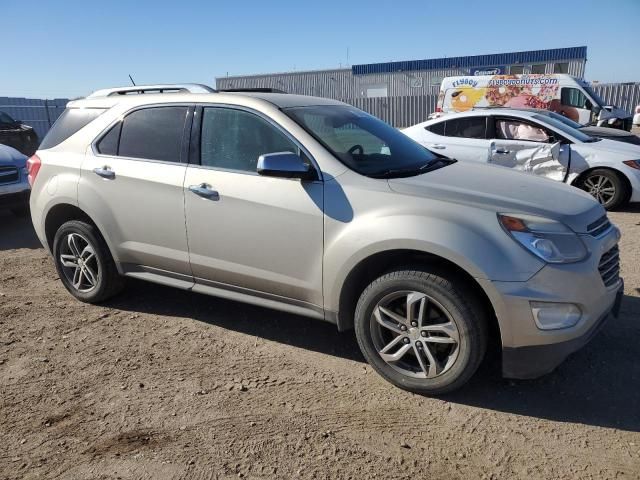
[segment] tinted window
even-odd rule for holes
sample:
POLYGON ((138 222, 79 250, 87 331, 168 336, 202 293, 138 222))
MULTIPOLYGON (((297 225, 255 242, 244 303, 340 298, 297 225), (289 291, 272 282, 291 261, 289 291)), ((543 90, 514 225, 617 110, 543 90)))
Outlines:
POLYGON ((579 108, 585 108, 586 101, 586 97, 579 89, 573 88, 563 87, 561 91, 561 101, 562 105, 571 106, 579 108))
POLYGON ((546 65, 547 64, 535 64, 531 66, 531 74, 543 74, 545 73, 546 65))
POLYGON ((486 139, 486 117, 468 117, 466 118, 459 118, 446 121, 445 135, 449 137, 457 137, 481 139, 486 139))
POLYGON ((567 63, 557 63, 555 64, 554 65, 554 73, 566 74, 568 71, 569 64, 567 63))
POLYGON ((4 112, 0 112, 0 123, 5 123, 10 124, 14 122, 14 121, 9 115, 4 112))
POLYGON ((437 135, 444 135, 445 126, 445 122, 440 122, 435 124, 425 127, 427 130, 437 135))
POLYGON ((257 172, 257 162, 260 155, 279 152, 298 152, 297 146, 283 133, 267 121, 254 114, 241 110, 222 108, 205 108, 202 121, 201 140, 201 164, 205 166, 253 172, 257 172))
POLYGON ((524 72, 524 66, 522 65, 514 65, 510 67, 510 74, 523 74, 524 72))
POLYGON ((410 175, 410 171, 425 168, 437 161, 435 155, 399 131, 381 120, 354 107, 339 105, 325 105, 287 108, 282 110, 319 141, 324 147, 349 168, 361 174, 375 177, 400 175, 410 175))
POLYGON ((98 142, 97 147, 98 152, 105 155, 111 155, 115 156, 118 155, 118 146, 122 122, 118 122, 115 126, 111 128, 107 134, 98 142))
POLYGON ((43 140, 39 148, 46 149, 54 147, 67 139, 94 120, 106 110, 104 109, 93 109, 67 108, 56 121, 43 140))
POLYGON ((188 109, 186 106, 173 106, 169 107, 155 107, 134 111, 123 119, 118 152, 118 156, 175 162, 180 162, 182 141, 185 121, 188 109))

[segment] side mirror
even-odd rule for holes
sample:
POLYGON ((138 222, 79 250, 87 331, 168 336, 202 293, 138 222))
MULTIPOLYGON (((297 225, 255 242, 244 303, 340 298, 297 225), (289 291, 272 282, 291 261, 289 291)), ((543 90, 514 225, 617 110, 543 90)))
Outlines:
POLYGON ((258 159, 257 168, 258 175, 285 178, 293 178, 305 180, 315 180, 317 177, 315 170, 298 155, 291 152, 279 152, 260 155, 258 159))

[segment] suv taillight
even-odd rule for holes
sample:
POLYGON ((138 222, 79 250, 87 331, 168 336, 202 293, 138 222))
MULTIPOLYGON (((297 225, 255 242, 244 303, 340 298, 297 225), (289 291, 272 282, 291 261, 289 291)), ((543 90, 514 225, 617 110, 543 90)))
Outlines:
POLYGON ((31 187, 34 183, 41 166, 41 161, 39 157, 35 154, 27 160, 28 181, 31 187))

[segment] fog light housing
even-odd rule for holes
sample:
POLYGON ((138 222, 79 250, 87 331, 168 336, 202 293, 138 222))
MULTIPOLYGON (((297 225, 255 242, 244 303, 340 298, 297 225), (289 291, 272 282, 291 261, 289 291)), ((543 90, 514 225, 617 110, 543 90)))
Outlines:
POLYGON ((530 302, 533 315, 535 322, 538 328, 544 330, 553 330, 573 327, 577 324, 581 317, 582 312, 578 306, 574 304, 566 303, 538 302, 530 302))

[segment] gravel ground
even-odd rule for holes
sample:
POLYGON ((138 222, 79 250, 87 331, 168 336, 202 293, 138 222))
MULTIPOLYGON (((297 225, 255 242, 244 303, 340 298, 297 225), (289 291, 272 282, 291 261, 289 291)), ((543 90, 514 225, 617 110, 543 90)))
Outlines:
POLYGON ((623 229, 622 260, 627 289, 620 317, 551 375, 534 381, 510 382, 498 377, 496 360, 488 361, 465 389, 438 400, 406 393, 383 381, 364 363, 352 334, 338 334, 330 324, 131 280, 125 293, 103 306, 84 305, 67 294, 27 221, 0 214, 0 478, 390 478, 473 479, 555 478, 640 479, 640 241, 640 206, 610 216, 623 229))

